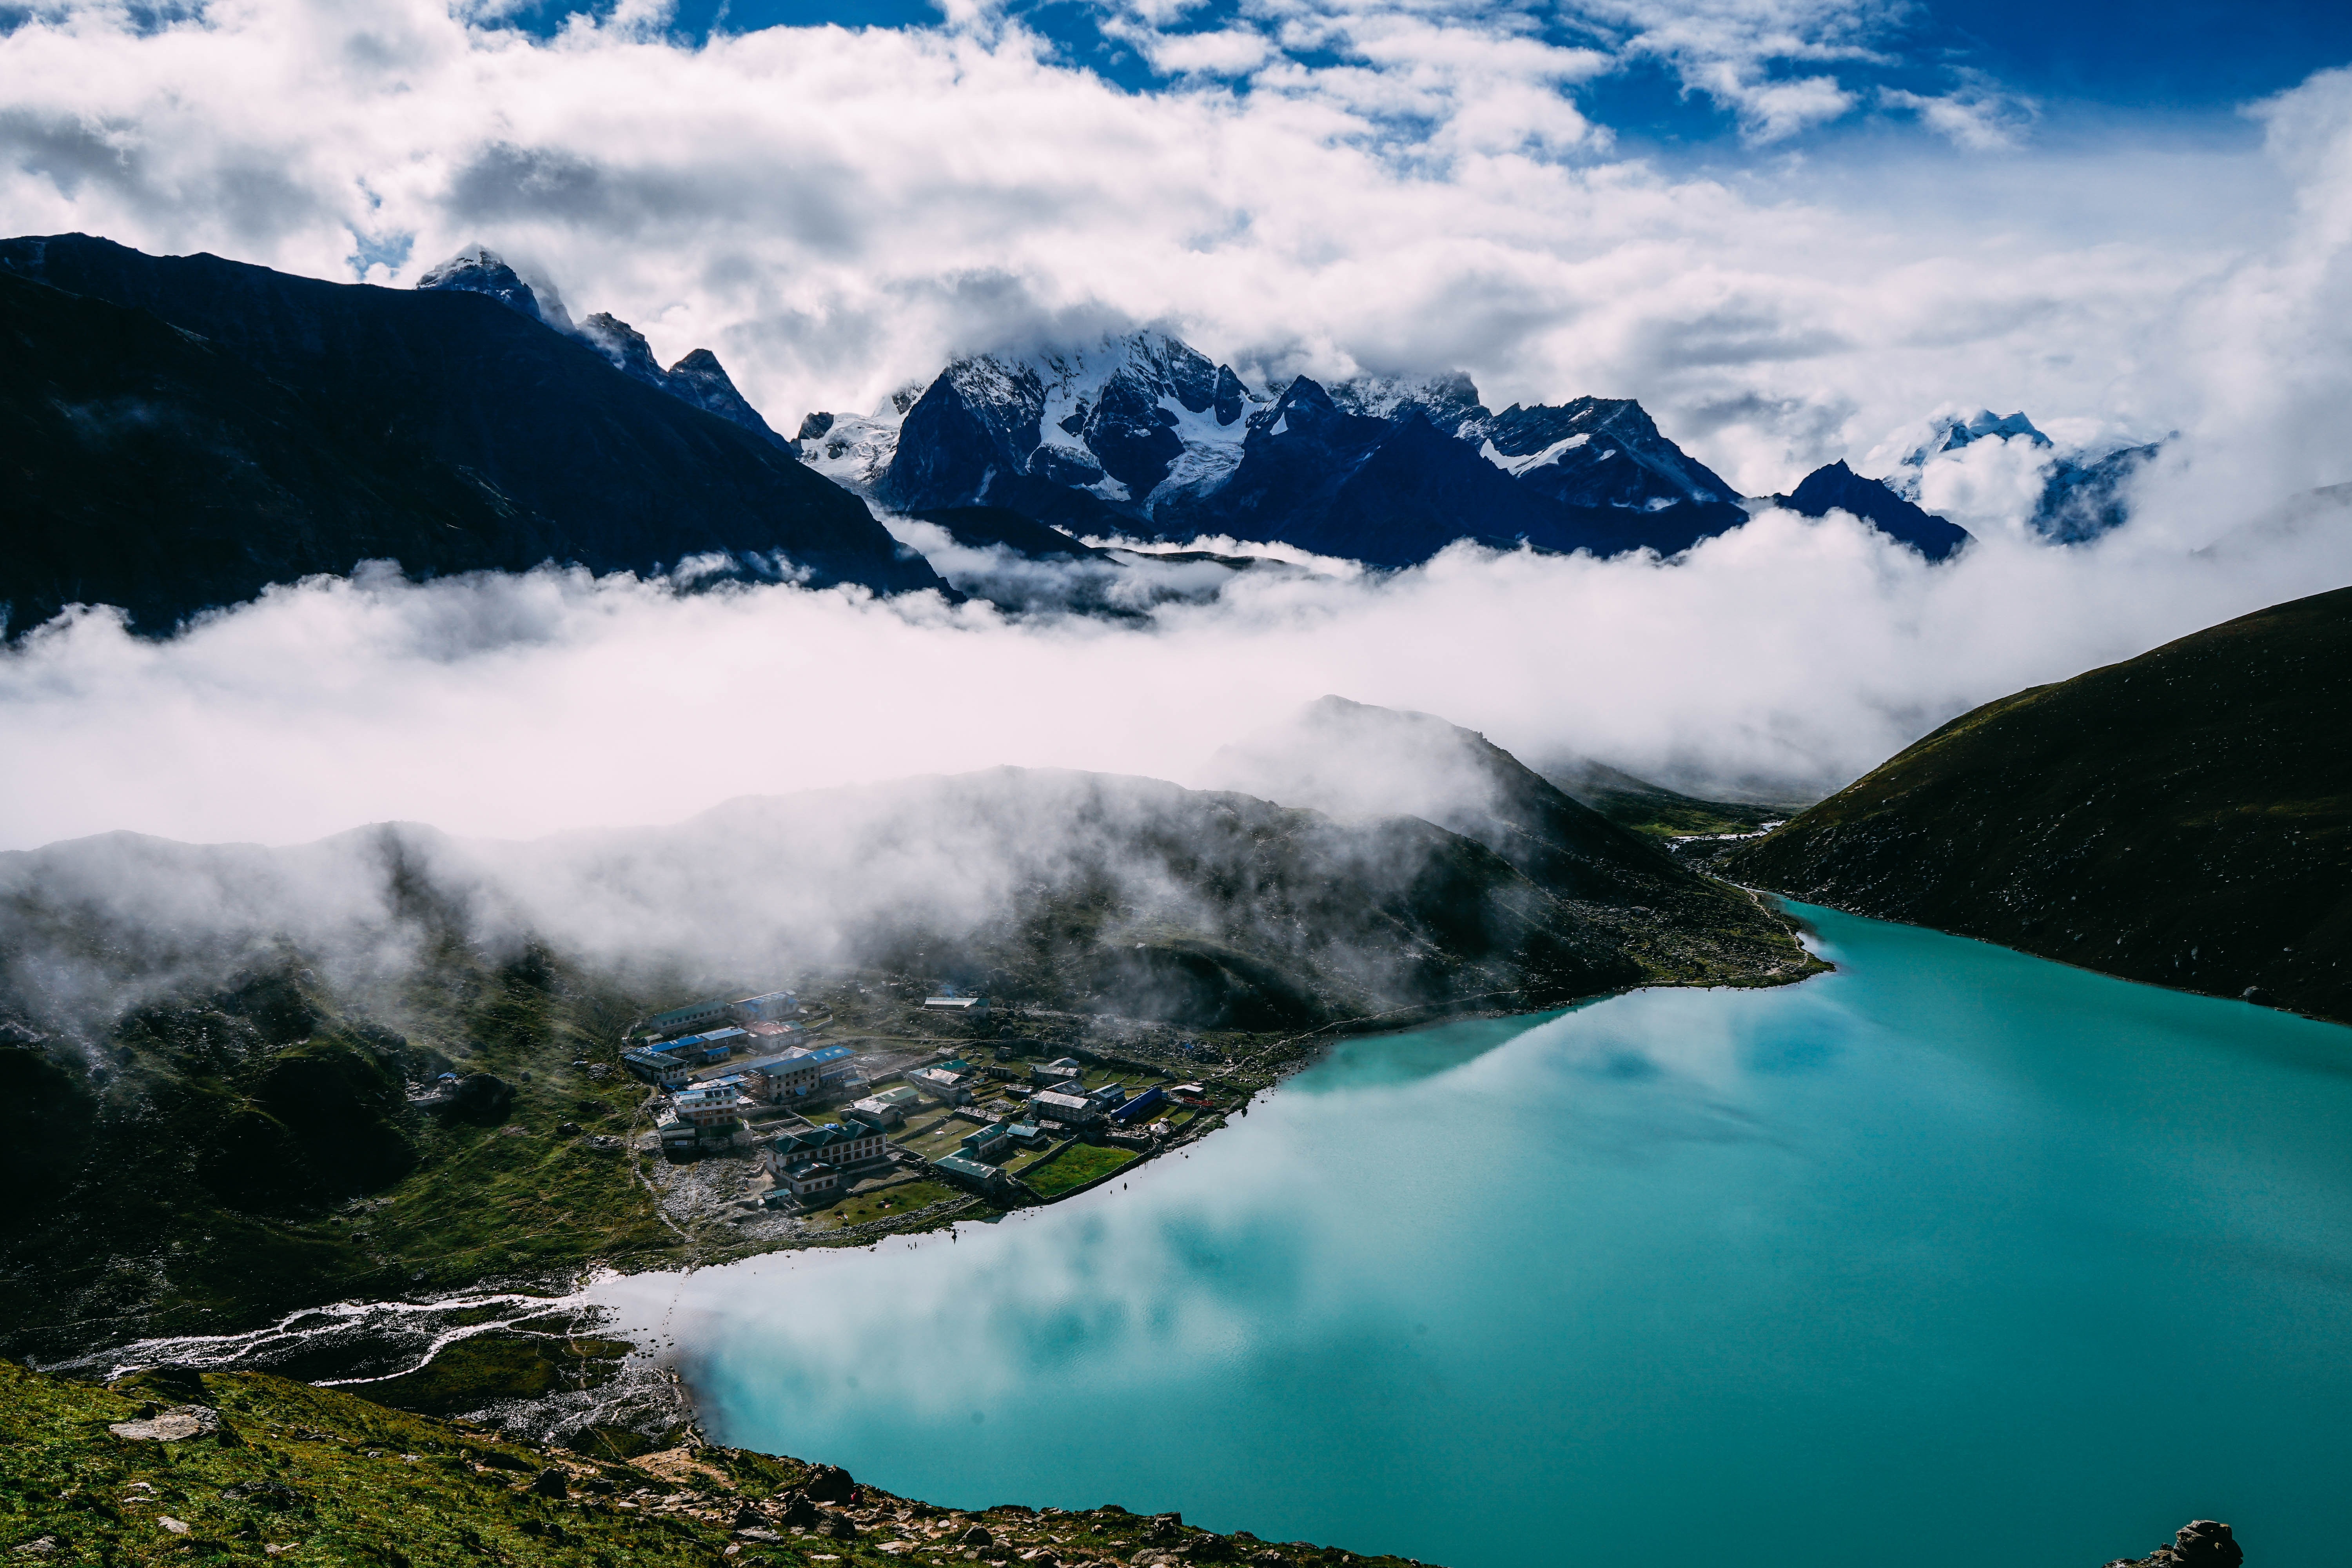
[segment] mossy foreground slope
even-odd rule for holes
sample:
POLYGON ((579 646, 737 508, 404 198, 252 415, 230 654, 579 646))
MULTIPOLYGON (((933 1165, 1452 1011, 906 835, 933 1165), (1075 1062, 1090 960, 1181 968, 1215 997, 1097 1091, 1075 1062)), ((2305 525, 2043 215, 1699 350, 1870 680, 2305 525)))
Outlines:
POLYGON ((1076 1513, 1007 1504, 963 1513, 896 1498, 830 1468, 715 1447, 669 1448, 619 1466, 499 1441, 477 1428, 391 1410, 348 1394, 260 1374, 142 1373, 106 1388, 53 1379, 0 1361, 0 1510, 12 1562, 54 1564, 261 1563, 435 1568, 445 1564, 621 1565, 877 1568, 892 1563, 1069 1564, 1234 1562, 1262 1568, 1356 1562, 1402 1566, 1402 1560, 1188 1529, 1176 1516, 1141 1517, 1114 1506, 1076 1513))
POLYGON ((2210 628, 2129 661, 1996 701, 1958 719, 1725 863, 1737 879, 1843 910, 1965 934, 2134 980, 2265 1003, 2352 1022, 2352 588, 2292 602, 2210 628))

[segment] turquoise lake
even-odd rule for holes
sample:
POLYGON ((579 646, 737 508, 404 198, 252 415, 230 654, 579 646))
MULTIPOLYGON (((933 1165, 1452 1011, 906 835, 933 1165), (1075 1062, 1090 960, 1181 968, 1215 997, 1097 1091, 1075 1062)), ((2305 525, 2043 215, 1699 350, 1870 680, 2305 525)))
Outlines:
POLYGON ((2153 1549, 2192 1515, 2231 1521, 2254 1568, 2342 1563, 2352 1552, 2352 1030, 2131 984, 1923 931, 1804 909, 1836 973, 1771 992, 1643 992, 1557 1014, 1351 1041, 1191 1152, 1061 1205, 861 1253, 777 1256, 694 1274, 609 1281, 600 1291, 630 1322, 668 1332, 717 1439, 844 1465, 863 1480, 938 1502, 1181 1510, 1189 1522, 1474 1567, 1591 1561, 1673 1568, 2095 1564, 2153 1549))

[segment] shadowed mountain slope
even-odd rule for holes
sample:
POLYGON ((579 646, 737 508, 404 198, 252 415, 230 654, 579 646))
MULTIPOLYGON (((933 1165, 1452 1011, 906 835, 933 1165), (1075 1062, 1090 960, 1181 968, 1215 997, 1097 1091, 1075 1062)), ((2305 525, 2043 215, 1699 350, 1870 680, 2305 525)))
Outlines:
POLYGON ((1971 542, 1973 535, 1945 519, 1924 511, 1882 480, 1865 479, 1853 473, 1842 459, 1812 471, 1781 504, 1806 517, 1821 517, 1834 510, 1843 510, 1868 522, 1931 560, 1943 560, 1971 542))
POLYGON ((2185 637, 2132 660, 2014 695, 1964 715, 1725 862, 1734 876, 1812 902, 1969 935, 2131 979, 2273 1004, 2337 1020, 2352 1020, 2352 588, 2279 605, 2185 637))
POLYGON ((1288 721, 1221 751, 1211 771, 1217 784, 1313 806, 1346 822, 1403 815, 1432 822, 1490 849, 1599 928, 1608 930, 1662 973, 1717 972, 1732 984, 1757 972, 1792 979, 1812 963, 1801 956, 1785 973, 1780 924, 1741 892, 1690 870, 1656 844, 1576 800, 1485 737, 1431 715, 1384 709, 1327 695, 1288 721))
POLYGON ((417 574, 573 562, 598 571, 666 569, 688 555, 722 552, 772 571, 777 552, 823 582, 856 582, 884 592, 939 585, 935 574, 901 552, 864 505, 756 434, 627 376, 588 345, 482 293, 336 285, 205 256, 157 258, 86 236, 0 241, 5 299, 9 470, 25 504, 10 509, 0 588, 19 629, 77 600, 125 605, 143 631, 309 573, 347 573, 361 560, 389 555, 417 574))

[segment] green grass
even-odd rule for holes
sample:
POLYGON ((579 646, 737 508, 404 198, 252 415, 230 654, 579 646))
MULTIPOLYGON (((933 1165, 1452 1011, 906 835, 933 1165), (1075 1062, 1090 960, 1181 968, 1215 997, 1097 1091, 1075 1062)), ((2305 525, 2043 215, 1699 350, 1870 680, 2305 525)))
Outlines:
MULTIPOLYGON (((1094 1552, 1126 1560, 1152 1539, 1206 1561, 1230 1561, 1271 1550, 1287 1564, 1355 1562, 1344 1553, 1185 1530, 1155 1539, 1152 1521, 1111 1506, 1084 1513, 1042 1515, 1014 1504, 986 1509, 949 1523, 944 1510, 864 1488, 855 1541, 781 1531, 782 1544, 730 1539, 737 1510, 807 1483, 813 1469, 803 1462, 712 1446, 654 1455, 635 1466, 509 1444, 472 1428, 263 1374, 145 1374, 106 1388, 58 1380, 0 1361, 0 1508, 12 1548, 48 1536, 61 1545, 56 1553, 16 1560, 142 1568, 156 1565, 284 1565, 288 1568, 801 1568, 824 1554, 839 1568, 880 1568, 900 1561, 878 1550, 903 1531, 959 1533, 968 1519, 984 1522, 1010 1554, 1063 1534, 1094 1552), (109 1426, 190 1401, 214 1406, 225 1419, 226 1436, 167 1443, 117 1438, 109 1426), (684 1510, 617 1508, 639 1490, 677 1493, 681 1477, 695 1495, 684 1510), (551 1466, 567 1471, 567 1499, 532 1495, 530 1479, 551 1466), (603 1497, 586 1489, 591 1479, 612 1484, 603 1497), (188 1528, 175 1534, 158 1521, 166 1516, 188 1528)), ((1367 1562, 1406 1568, 1393 1557, 1367 1562)))
MULTIPOLYGON (((155 1002, 121 1019, 110 1044, 113 1070, 102 1085, 72 1090, 34 1125, 60 1134, 58 1150, 17 1176, 22 1221, 0 1238, 0 1344, 12 1353, 62 1354, 150 1334, 238 1331, 304 1305, 510 1280, 561 1279, 589 1262, 646 1268, 689 1260, 697 1247, 663 1226, 625 1150, 596 1151, 591 1137, 625 1138, 644 1090, 615 1068, 615 1039, 636 1003, 535 952, 500 965, 455 944, 430 955, 398 990, 356 995, 331 994, 294 955, 218 993, 155 1002), (400 1082, 443 1068, 493 1073, 515 1088, 504 1123, 486 1127, 421 1113, 405 1104, 400 1082), (601 1079, 571 1063, 604 1064, 601 1079)), ((33 1053, 16 1049, 0 1067, 34 1074, 33 1053)))
POLYGON ((368 1399, 417 1414, 451 1415, 485 1407, 499 1400, 540 1398, 560 1391, 600 1387, 610 1381, 633 1346, 625 1342, 588 1338, 566 1338, 490 1331, 444 1346, 423 1369, 363 1385, 368 1399))
POLYGON ((811 1216, 811 1223, 817 1228, 842 1229, 909 1215, 929 1205, 962 1195, 960 1191, 937 1181, 917 1179, 848 1196, 811 1216))
POLYGON ((1042 1196, 1051 1198, 1117 1171, 1135 1161, 1139 1156, 1132 1151, 1104 1145, 1073 1144, 1052 1163, 1034 1168, 1023 1179, 1042 1196))

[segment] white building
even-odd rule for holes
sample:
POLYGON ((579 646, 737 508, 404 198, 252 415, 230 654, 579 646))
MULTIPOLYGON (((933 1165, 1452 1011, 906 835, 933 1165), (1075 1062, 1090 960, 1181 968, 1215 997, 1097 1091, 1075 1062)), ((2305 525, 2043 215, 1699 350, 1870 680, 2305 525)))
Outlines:
POLYGON ((673 1104, 677 1115, 698 1129, 733 1121, 739 1117, 743 1098, 741 1077, 730 1075, 727 1078, 711 1080, 679 1090, 674 1098, 673 1104))

